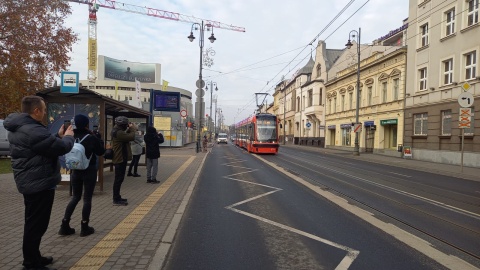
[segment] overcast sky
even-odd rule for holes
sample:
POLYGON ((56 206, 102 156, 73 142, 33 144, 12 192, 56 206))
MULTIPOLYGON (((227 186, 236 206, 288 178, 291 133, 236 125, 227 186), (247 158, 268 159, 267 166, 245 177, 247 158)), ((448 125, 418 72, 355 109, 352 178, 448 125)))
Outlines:
MULTIPOLYGON (((204 0, 167 0, 161 1, 147 0, 123 0, 119 2, 148 7, 183 14, 245 28, 245 33, 222 29, 213 29, 217 40, 212 45, 207 39, 211 33, 205 32, 205 49, 212 48, 215 52, 213 59, 214 64, 210 67, 204 66, 203 77, 206 82, 216 82, 219 90, 213 94, 218 96, 218 108, 222 109, 226 124, 231 124, 251 115, 256 107, 255 93, 267 93, 267 103, 273 102, 274 87, 283 76, 290 78, 295 71, 305 65, 309 59, 312 46, 307 46, 319 35, 313 43, 316 47, 318 40, 325 40, 328 49, 342 49, 347 41, 349 32, 361 28, 361 44, 367 44, 393 30, 402 26, 402 21, 408 17, 408 0, 378 0, 337 0, 333 1, 319 0, 238 0, 234 1, 204 0), (339 16, 343 9, 349 7, 339 16)), ((199 31, 194 31, 195 40, 191 43, 187 38, 191 29, 192 23, 173 21, 122 11, 100 8, 97 14, 98 21, 97 30, 98 54, 121 60, 136 62, 161 64, 161 78, 168 81, 170 85, 192 91, 193 103, 196 101, 195 86, 199 73, 199 31)), ((73 14, 66 19, 67 25, 79 34, 80 41, 72 47, 70 71, 78 71, 82 80, 87 78, 88 9, 87 5, 71 3, 73 14)), ((210 111, 210 92, 205 92, 206 114, 210 111)))

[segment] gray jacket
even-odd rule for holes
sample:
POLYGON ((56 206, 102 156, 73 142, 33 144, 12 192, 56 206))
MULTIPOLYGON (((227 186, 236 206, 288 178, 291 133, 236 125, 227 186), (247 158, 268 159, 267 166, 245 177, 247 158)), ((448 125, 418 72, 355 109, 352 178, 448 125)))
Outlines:
POLYGON ((8 138, 10 145, 11 159, 14 176, 18 191, 23 194, 31 194, 47 190, 52 189, 61 181, 59 157, 67 153, 72 149, 74 142, 74 136, 65 136, 62 138, 52 135, 44 125, 25 113, 15 113, 8 115, 3 124, 5 128, 9 131, 8 138))

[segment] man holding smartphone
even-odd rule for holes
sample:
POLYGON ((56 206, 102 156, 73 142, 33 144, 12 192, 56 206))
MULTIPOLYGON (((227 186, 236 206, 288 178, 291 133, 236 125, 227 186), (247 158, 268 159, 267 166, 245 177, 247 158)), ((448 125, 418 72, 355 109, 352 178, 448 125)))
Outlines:
POLYGON ((22 251, 24 269, 52 269, 45 266, 53 263, 53 258, 49 256, 42 256, 39 249, 42 238, 48 227, 54 199, 56 185, 61 181, 59 157, 71 151, 74 143, 73 130, 72 126, 65 128, 63 124, 57 134, 51 134, 43 123, 47 110, 43 98, 36 96, 27 96, 22 99, 22 113, 11 113, 4 121, 5 128, 9 131, 8 138, 11 145, 11 162, 17 189, 24 196, 25 214, 25 220, 22 251))

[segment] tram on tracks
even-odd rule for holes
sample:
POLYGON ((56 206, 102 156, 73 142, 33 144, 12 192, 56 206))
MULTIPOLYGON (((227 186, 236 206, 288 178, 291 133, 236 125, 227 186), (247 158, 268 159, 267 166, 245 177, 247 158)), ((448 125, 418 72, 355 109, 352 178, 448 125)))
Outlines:
POLYGON ((255 153, 276 154, 279 148, 278 133, 277 131, 278 127, 278 120, 276 116, 268 113, 259 113, 241 121, 235 125, 235 143, 236 145, 245 149, 249 152, 255 153))

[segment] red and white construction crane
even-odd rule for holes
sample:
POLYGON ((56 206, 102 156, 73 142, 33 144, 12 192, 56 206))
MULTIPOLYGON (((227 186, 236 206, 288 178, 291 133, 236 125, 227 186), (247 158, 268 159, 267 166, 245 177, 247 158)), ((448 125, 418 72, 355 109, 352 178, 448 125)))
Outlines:
POLYGON ((245 32, 245 28, 225 24, 220 22, 198 18, 193 16, 185 15, 179 13, 166 11, 153 8, 139 6, 111 0, 63 0, 69 2, 73 2, 83 4, 87 4, 89 9, 88 30, 88 79, 91 84, 96 80, 97 52, 97 18, 96 14, 100 7, 134 13, 162 19, 192 23, 202 23, 210 27, 236 31, 241 32, 245 32))

